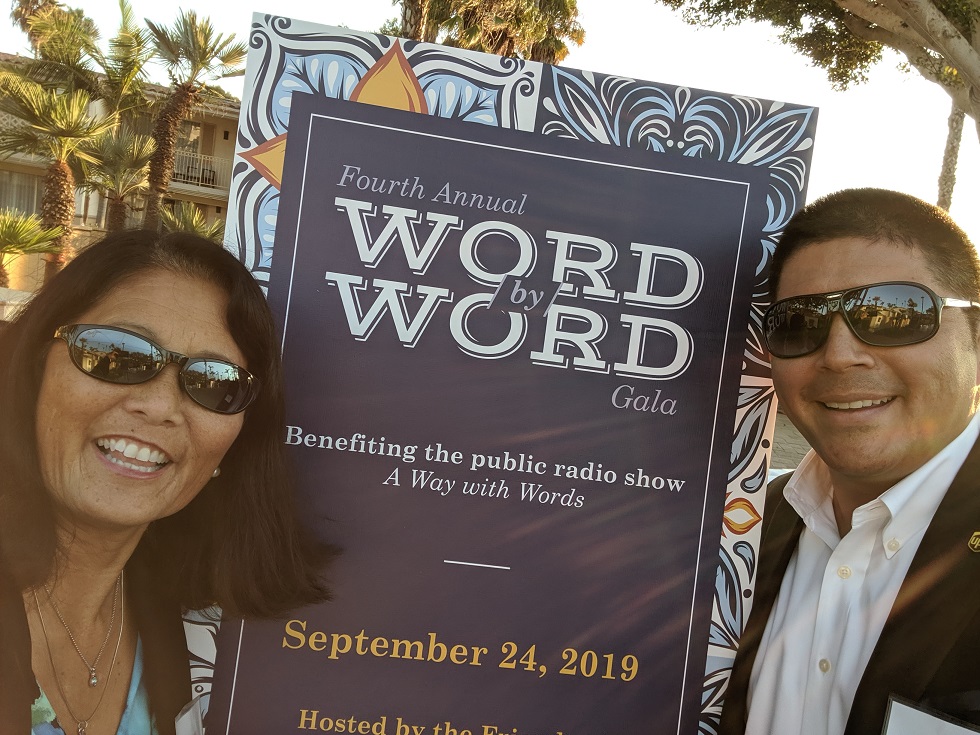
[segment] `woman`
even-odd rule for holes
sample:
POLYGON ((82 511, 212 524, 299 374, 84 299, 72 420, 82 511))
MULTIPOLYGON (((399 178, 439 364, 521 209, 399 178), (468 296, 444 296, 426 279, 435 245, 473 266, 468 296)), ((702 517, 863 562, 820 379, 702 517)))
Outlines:
POLYGON ((0 354, 0 733, 87 733, 174 733, 174 718, 191 698, 189 665, 181 620, 182 611, 219 606, 225 615, 270 617, 328 597, 319 572, 333 550, 314 544, 299 524, 283 455, 284 418, 280 368, 273 324, 261 291, 245 268, 223 249, 195 236, 137 231, 113 235, 83 252, 47 285, 2 335, 0 354))

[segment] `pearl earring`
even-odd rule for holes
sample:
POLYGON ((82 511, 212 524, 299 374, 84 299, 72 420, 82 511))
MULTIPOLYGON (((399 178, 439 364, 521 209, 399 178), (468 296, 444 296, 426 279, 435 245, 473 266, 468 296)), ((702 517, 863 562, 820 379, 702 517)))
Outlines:
POLYGON ((212 479, 214 479, 220 476, 221 472, 221 467, 216 467, 218 468, 215 468, 211 475, 212 479))

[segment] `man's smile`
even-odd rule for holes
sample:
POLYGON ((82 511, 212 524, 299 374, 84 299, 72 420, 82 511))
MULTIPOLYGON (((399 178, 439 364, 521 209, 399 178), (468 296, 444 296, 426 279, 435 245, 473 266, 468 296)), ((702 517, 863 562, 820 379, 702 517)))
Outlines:
POLYGON ((882 405, 890 402, 894 399, 894 395, 890 397, 877 399, 863 399, 846 402, 839 402, 821 401, 825 407, 835 410, 852 410, 872 407, 882 405))

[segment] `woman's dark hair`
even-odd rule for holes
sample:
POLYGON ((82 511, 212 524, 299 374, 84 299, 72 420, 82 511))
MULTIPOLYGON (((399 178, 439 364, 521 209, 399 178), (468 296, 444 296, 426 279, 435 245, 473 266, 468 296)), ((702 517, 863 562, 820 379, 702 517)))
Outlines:
POLYGON ((71 323, 131 277, 158 269, 205 280, 222 288, 229 296, 227 319, 230 333, 245 357, 248 368, 262 383, 258 396, 245 413, 242 430, 222 461, 222 475, 210 481, 182 511, 151 523, 134 554, 158 583, 176 591, 176 598, 186 609, 201 609, 218 603, 228 615, 274 617, 292 608, 326 599, 329 594, 322 578, 323 567, 336 550, 316 542, 299 521, 291 474, 284 453, 285 426, 282 375, 274 324, 261 290, 247 269, 228 252, 208 240, 184 233, 162 235, 144 229, 113 234, 85 250, 42 288, 0 338, 0 550, 22 589, 45 582, 56 569, 58 553, 52 502, 42 480, 36 437, 35 414, 46 357, 56 328, 71 323))

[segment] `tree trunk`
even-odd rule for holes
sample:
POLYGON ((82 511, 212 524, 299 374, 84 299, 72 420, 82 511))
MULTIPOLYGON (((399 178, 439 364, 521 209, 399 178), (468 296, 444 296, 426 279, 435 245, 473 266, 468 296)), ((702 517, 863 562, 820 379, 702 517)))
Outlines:
POLYGON ((7 270, 4 264, 4 255, 0 253, 0 288, 9 288, 9 275, 7 270))
POLYGON ((45 254, 44 282, 47 283, 72 257, 71 241, 73 237, 72 224, 75 210, 74 179, 72 172, 66 161, 54 161, 48 168, 44 177, 41 210, 42 224, 46 227, 62 227, 62 233, 51 244, 59 248, 58 252, 45 254))
POLYGON ((106 226, 108 234, 125 229, 127 220, 128 208, 125 200, 120 197, 113 192, 108 193, 108 203, 106 219, 106 226))
POLYGON ((199 93, 193 86, 184 84, 176 86, 157 117, 152 136, 156 144, 156 149, 151 159, 148 178, 149 188, 144 216, 144 229, 158 230, 160 226, 160 212, 163 196, 168 190, 173 173, 176 143, 180 125, 190 111, 199 93))
POLYGON ((965 112, 953 102, 948 120, 948 135, 942 163, 942 167, 938 183, 938 198, 937 205, 948 211, 951 205, 953 191, 956 180, 956 171, 965 117, 965 112))
POLYGON ((426 30, 431 0, 402 0, 401 37, 421 41, 426 30))

